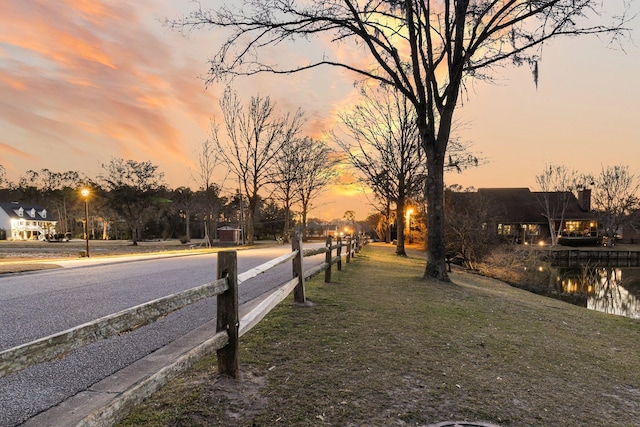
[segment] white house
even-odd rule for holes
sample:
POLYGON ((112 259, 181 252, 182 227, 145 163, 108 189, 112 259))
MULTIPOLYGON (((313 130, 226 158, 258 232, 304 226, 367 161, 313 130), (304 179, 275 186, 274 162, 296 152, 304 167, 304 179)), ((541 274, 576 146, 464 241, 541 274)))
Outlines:
POLYGON ((24 204, 17 202, 2 202, 0 205, 0 233, 5 239, 14 240, 24 240, 37 239, 44 240, 47 234, 55 234, 56 221, 44 207, 37 205, 24 204))

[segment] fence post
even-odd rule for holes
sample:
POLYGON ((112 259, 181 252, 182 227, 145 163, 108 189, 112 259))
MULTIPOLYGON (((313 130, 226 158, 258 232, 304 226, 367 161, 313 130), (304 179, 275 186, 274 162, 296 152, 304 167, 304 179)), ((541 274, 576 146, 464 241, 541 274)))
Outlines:
POLYGON ((352 259, 355 258, 356 254, 357 240, 357 236, 352 239, 351 249, 350 247, 351 253, 351 257, 352 259))
POLYGON ((303 254, 301 237, 295 236, 292 240, 292 251, 298 251, 298 253, 293 260, 293 275, 298 278, 298 282, 294 290, 294 301, 297 303, 305 303, 306 299, 305 295, 304 282, 303 254))
POLYGON ((359 233, 356 237, 356 253, 359 253, 361 249, 361 236, 359 233))
POLYGON ((342 263, 341 259, 342 247, 342 238, 343 237, 339 236, 337 238, 337 255, 338 259, 337 264, 337 270, 340 271, 342 270, 342 263))
POLYGON ((348 238, 347 236, 346 253, 346 262, 347 264, 350 263, 351 254, 352 240, 351 236, 349 236, 348 238))
POLYGON ((332 266, 331 265, 332 251, 331 247, 332 243, 332 239, 330 235, 326 237, 326 243, 325 241, 327 251, 325 254, 325 263, 327 263, 327 267, 325 270, 325 283, 330 283, 331 281, 331 270, 332 266))
POLYGON ((229 289, 217 297, 217 319, 216 332, 227 331, 229 338, 228 345, 217 351, 218 369, 219 374, 226 375, 237 379, 238 365, 238 335, 239 329, 238 306, 237 253, 234 251, 222 251, 218 253, 217 274, 217 279, 226 278, 228 282, 229 289))

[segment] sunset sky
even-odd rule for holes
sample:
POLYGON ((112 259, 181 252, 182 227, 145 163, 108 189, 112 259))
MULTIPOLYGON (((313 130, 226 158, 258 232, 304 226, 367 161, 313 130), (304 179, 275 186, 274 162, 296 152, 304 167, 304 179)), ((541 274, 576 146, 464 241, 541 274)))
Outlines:
MULTIPOLYGON (((207 72, 207 61, 216 51, 222 36, 211 31, 198 31, 185 35, 162 27, 162 18, 178 18, 198 6, 189 0, 138 0, 129 3, 116 0, 4 0, 0 20, 0 162, 14 183, 28 170, 49 169, 56 172, 75 170, 94 178, 112 157, 154 162, 170 187, 187 186, 198 187, 194 179, 198 147, 209 137, 211 118, 220 117, 219 100, 224 88, 215 84, 206 89, 202 78, 207 72)), ((625 164, 640 177, 640 157, 636 148, 640 131, 640 47, 632 40, 624 41, 624 50, 609 48, 606 39, 590 38, 556 40, 544 48, 537 89, 528 67, 502 69, 494 84, 476 83, 470 86, 458 115, 461 136, 486 163, 476 169, 447 175, 447 184, 479 187, 535 187, 535 177, 548 163, 563 164, 580 172, 597 174, 602 166, 625 164)), ((301 107, 308 119, 306 133, 317 138, 332 128, 337 114, 357 100, 353 76, 327 68, 290 76, 262 76, 240 79, 233 85, 245 100, 254 95, 270 96, 284 113, 301 107)), ((354 209, 358 218, 365 218, 373 209, 355 189, 336 186, 331 189, 310 215, 328 219, 341 217, 346 209, 354 209)), ((286 62, 302 58, 308 47, 302 44, 297 49, 272 52, 286 62)), ((637 18, 632 24, 634 40, 640 40, 640 23, 637 18)), ((201 0, 202 8, 216 7, 221 1, 201 0)), ((226 171, 220 168, 220 181, 226 171)))

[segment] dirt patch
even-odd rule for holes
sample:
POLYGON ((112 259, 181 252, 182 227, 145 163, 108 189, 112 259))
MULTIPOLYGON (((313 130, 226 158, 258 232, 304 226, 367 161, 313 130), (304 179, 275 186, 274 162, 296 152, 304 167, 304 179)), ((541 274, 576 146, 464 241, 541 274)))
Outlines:
POLYGON ((259 376, 247 369, 240 372, 239 379, 234 379, 224 376, 218 375, 208 390, 212 398, 216 398, 214 404, 219 405, 224 405, 225 425, 234 425, 246 418, 251 418, 262 412, 266 406, 267 398, 261 394, 261 390, 266 383, 266 378, 259 376))

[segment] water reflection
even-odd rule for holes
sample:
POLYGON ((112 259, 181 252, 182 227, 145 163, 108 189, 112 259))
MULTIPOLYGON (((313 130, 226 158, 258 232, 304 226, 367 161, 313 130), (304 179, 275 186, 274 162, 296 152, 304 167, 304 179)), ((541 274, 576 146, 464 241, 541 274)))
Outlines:
POLYGON ((611 314, 624 316, 640 320, 640 267, 601 267, 588 265, 576 267, 567 267, 539 268, 537 274, 541 293, 595 310, 611 314))

